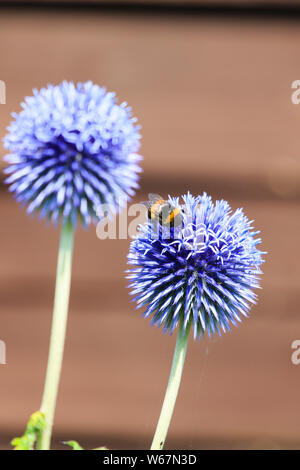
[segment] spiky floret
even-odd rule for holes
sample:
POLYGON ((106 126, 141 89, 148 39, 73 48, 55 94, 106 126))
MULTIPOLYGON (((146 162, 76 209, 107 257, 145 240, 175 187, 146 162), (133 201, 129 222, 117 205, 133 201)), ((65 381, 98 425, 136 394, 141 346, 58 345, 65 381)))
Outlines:
POLYGON ((56 224, 61 217, 64 222, 70 220, 74 225, 78 217, 85 227, 93 220, 97 221, 95 207, 108 203, 118 210, 119 200, 125 201, 133 195, 138 185, 138 173, 140 169, 137 163, 142 158, 136 154, 139 148, 139 128, 136 124, 136 119, 131 116, 131 110, 126 103, 118 104, 114 93, 109 93, 104 89, 90 82, 74 84, 70 82, 64 82, 57 86, 49 85, 39 91, 34 90, 32 97, 26 97, 22 104, 23 110, 18 114, 13 114, 14 120, 8 128, 8 133, 4 139, 4 145, 11 152, 5 158, 9 165, 5 171, 9 175, 6 181, 17 200, 28 206, 28 213, 40 212, 40 216, 49 218, 56 224))
MULTIPOLYGON (((139 235, 131 243, 128 262, 131 266, 129 273, 131 293, 139 306, 144 308, 143 316, 152 318, 151 323, 157 326, 163 326, 164 331, 172 333, 181 320, 184 330, 192 324, 195 338, 199 338, 207 332, 210 337, 216 332, 230 330, 230 325, 241 321, 241 316, 247 316, 251 304, 255 303, 256 295, 252 290, 259 287, 258 277, 261 272, 262 254, 256 247, 261 241, 257 236, 258 232, 253 231, 252 224, 243 213, 242 208, 233 212, 227 202, 223 200, 213 203, 211 198, 205 194, 194 198, 191 194, 183 195, 181 228, 169 229, 162 227, 155 233, 152 224, 148 223, 141 227, 139 235)), ((175 206, 179 204, 179 199, 169 198, 169 202, 175 206)))

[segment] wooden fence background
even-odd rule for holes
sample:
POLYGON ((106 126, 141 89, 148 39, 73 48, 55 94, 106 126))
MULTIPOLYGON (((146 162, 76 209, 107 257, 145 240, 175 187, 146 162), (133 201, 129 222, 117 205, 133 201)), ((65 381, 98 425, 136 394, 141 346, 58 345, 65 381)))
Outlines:
MULTIPOLYGON (((298 17, 292 19, 226 18, 210 15, 125 14, 104 12, 38 11, 0 11, 0 77, 7 85, 7 104, 0 106, 1 137, 9 121, 11 112, 19 109, 19 102, 35 87, 67 80, 81 81, 90 79, 113 90, 131 105, 143 128, 144 171, 135 201, 145 200, 148 192, 180 194, 189 189, 194 193, 209 192, 215 198, 227 198, 235 209, 241 205, 262 231, 263 249, 268 251, 258 305, 254 307, 250 319, 221 339, 199 344, 191 341, 181 389, 167 444, 167 448, 300 448, 300 411, 299 398, 300 368, 291 363, 291 342, 300 338, 299 251, 300 223, 300 107, 291 103, 291 83, 300 77, 299 47, 300 33, 298 17)), ((167 381, 174 340, 149 326, 129 301, 124 274, 129 240, 99 241, 92 227, 87 233, 80 229, 76 235, 74 269, 66 351, 55 425, 55 445, 62 449, 61 440, 77 439, 86 447, 105 444, 110 448, 147 448, 151 441, 167 381)), ((58 231, 29 218, 10 196, 2 184, 0 191, 0 235, 1 251, 0 274, 0 338, 7 343, 7 365, 0 365, 0 444, 7 449, 12 436, 21 434, 29 413, 39 408, 47 356, 58 239, 58 231)))

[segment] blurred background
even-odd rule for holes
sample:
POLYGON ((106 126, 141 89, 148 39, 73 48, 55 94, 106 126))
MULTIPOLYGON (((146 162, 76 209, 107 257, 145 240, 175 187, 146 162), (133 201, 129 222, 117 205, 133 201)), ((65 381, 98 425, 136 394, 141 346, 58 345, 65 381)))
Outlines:
MULTIPOLYGON (((170 449, 209 449, 300 448, 300 410, 299 401, 300 367, 291 363, 291 343, 300 337, 300 268, 298 247, 300 234, 300 165, 299 142, 300 106, 292 103, 292 82, 300 78, 299 45, 300 2, 234 1, 150 2, 142 1, 105 3, 99 2, 0 2, 0 79, 5 81, 7 89, 6 104, 0 105, 1 139, 10 120, 10 112, 20 110, 19 103, 37 87, 66 80, 80 81, 91 80, 116 92, 121 101, 127 100, 143 127, 142 152, 144 158, 141 188, 133 202, 146 200, 148 192, 158 192, 164 196, 181 194, 188 190, 196 194, 206 191, 216 198, 226 198, 235 209, 241 206, 262 232, 262 249, 268 251, 258 305, 253 308, 251 317, 223 337, 202 343, 190 342, 182 384, 166 445, 170 449)), ((76 439, 86 448, 105 445, 111 449, 149 448, 160 410, 168 378, 175 339, 151 327, 130 302, 124 276, 129 240, 99 240, 93 227, 89 231, 77 230, 68 332, 55 424, 54 445, 62 450, 61 440, 76 439)), ((8 448, 11 437, 22 434, 29 415, 40 407, 48 349, 59 232, 30 218, 8 193, 1 176, 0 199, 1 222, 0 229, 1 256, 0 269, 0 337, 7 344, 7 365, 0 365, 0 448, 8 448)))

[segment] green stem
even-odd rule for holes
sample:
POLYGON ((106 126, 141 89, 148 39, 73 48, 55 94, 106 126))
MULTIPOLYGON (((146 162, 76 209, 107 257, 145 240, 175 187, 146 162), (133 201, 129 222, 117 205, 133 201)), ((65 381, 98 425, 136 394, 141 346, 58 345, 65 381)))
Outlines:
POLYGON ((67 322, 70 286, 71 278, 72 257, 74 233, 72 225, 68 223, 62 226, 58 258, 53 315, 50 344, 46 377, 42 402, 41 411, 45 414, 46 424, 38 440, 37 449, 46 450, 50 449, 53 422, 59 383, 62 364, 67 322))
POLYGON ((164 445, 168 430, 171 420, 177 396, 181 380, 184 365, 189 335, 190 325, 188 325, 184 333, 182 331, 182 327, 179 328, 172 364, 169 380, 163 404, 161 412, 151 447, 151 450, 162 450, 164 445))

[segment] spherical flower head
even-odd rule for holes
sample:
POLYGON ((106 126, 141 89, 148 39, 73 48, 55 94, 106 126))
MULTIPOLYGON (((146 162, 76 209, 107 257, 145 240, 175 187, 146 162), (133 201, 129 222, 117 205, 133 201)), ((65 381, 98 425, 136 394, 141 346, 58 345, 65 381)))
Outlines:
POLYGON ((13 114, 14 120, 8 128, 9 132, 4 139, 4 146, 11 152, 5 158, 9 165, 4 171, 9 175, 6 181, 17 200, 26 205, 29 213, 40 212, 41 217, 46 217, 56 223, 61 219, 75 224, 78 219, 86 227, 92 221, 97 222, 96 209, 104 204, 112 206, 115 211, 133 194, 138 186, 139 161, 141 157, 136 153, 139 148, 139 129, 129 107, 124 102, 118 106, 116 96, 91 82, 79 83, 75 86, 72 82, 64 82, 57 86, 49 85, 39 91, 34 90, 32 97, 26 97, 19 114, 13 114))
POLYGON ((131 242, 128 262, 131 266, 129 273, 131 293, 139 306, 144 308, 143 316, 152 318, 151 323, 171 333, 181 323, 184 331, 192 325, 195 338, 200 339, 206 332, 210 336, 230 329, 230 325, 241 321, 241 316, 247 316, 251 304, 255 303, 256 295, 252 290, 259 287, 258 281, 263 253, 255 247, 262 241, 255 236, 260 232, 253 231, 252 224, 243 213, 242 208, 233 212, 227 202, 223 200, 213 203, 211 198, 205 194, 194 198, 191 194, 184 195, 182 205, 177 198, 169 198, 170 206, 180 207, 182 220, 180 226, 166 229, 162 226, 155 230, 151 221, 140 227, 139 235, 131 242))

